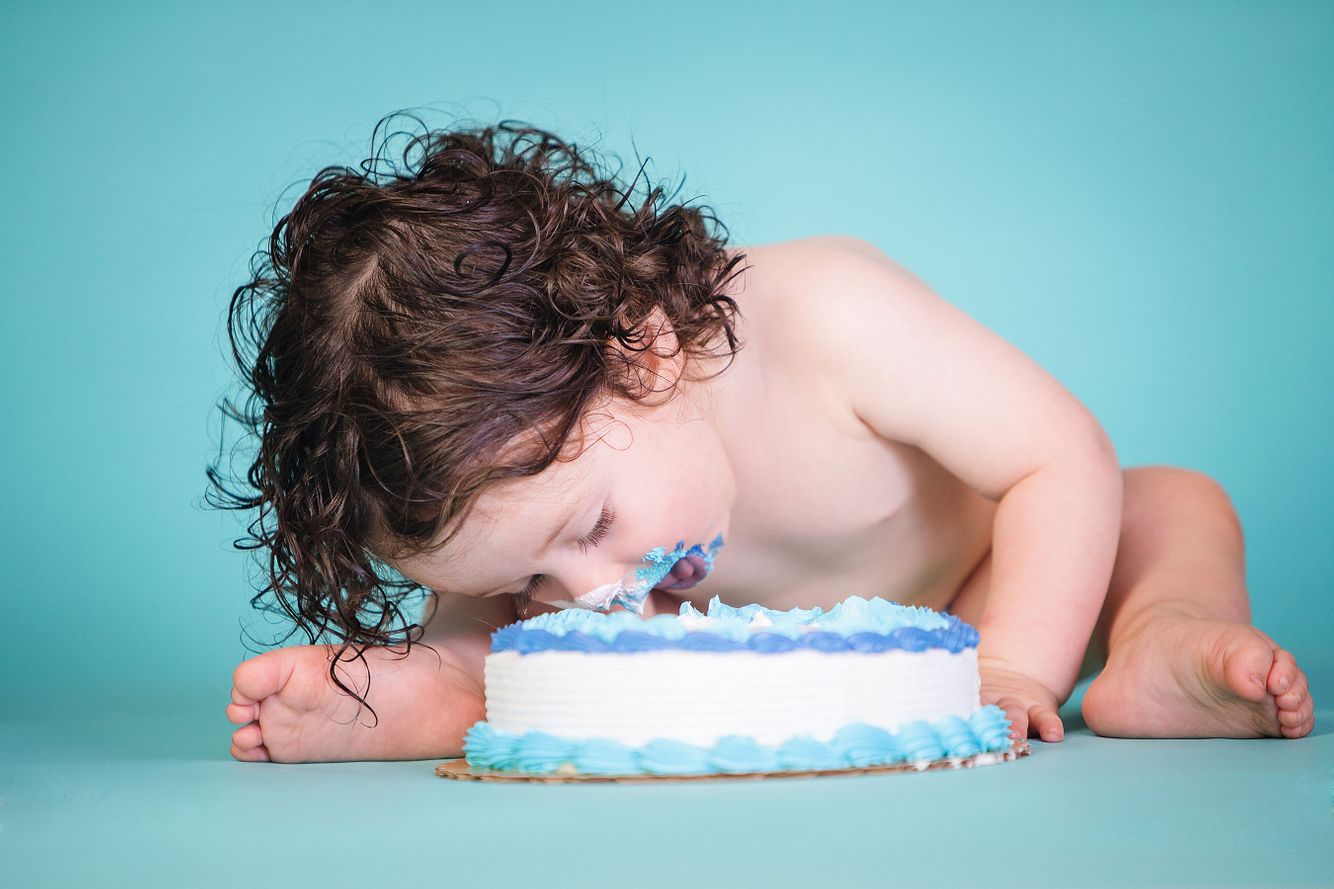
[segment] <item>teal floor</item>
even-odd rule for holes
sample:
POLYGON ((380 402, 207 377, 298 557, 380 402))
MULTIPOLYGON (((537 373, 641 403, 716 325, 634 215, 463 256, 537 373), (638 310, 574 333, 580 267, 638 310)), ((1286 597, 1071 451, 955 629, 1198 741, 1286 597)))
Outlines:
POLYGON ((438 761, 282 765, 237 763, 227 756, 229 727, 219 710, 191 698, 130 704, 104 700, 10 710, 0 721, 0 885, 8 887, 145 887, 390 886, 499 887, 910 886, 1334 886, 1333 711, 1319 713, 1316 734, 1300 741, 1130 741, 1094 737, 1067 709, 1069 737, 1016 762, 972 770, 830 778, 653 785, 498 785, 448 781, 433 774, 438 761))

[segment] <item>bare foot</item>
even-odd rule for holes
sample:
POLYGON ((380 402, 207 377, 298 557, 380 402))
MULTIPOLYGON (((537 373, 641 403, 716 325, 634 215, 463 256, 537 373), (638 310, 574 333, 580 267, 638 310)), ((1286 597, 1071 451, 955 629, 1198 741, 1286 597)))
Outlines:
POLYGON ((1175 615, 1148 623, 1132 637, 1123 639, 1109 655, 1106 666, 1086 692, 1083 703, 1084 720, 1093 731, 1104 736, 1150 738, 1304 736, 1314 728, 1313 705, 1306 678, 1291 655, 1258 629, 1245 624, 1175 615))
POLYGON ((229 722, 244 725, 232 734, 231 755, 241 761, 307 762, 362 760, 404 760, 460 756, 463 732, 484 715, 481 686, 446 658, 420 644, 413 644, 406 658, 400 645, 392 651, 376 647, 365 649, 366 663, 345 660, 353 655, 350 648, 337 668, 340 680, 366 698, 378 716, 334 685, 328 674, 332 645, 310 645, 274 649, 242 662, 235 670, 231 702, 226 711, 229 722), (368 695, 366 688, 367 663, 372 676, 368 695))

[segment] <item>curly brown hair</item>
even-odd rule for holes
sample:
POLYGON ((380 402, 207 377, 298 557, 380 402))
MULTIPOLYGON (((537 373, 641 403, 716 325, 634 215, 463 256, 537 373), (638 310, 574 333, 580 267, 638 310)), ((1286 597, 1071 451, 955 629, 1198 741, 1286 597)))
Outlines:
POLYGON ((275 614, 269 596, 295 625, 275 646, 301 629, 313 644, 327 637, 338 641, 328 672, 334 684, 376 714, 370 703, 336 675, 338 661, 362 659, 367 647, 416 642, 424 628, 407 622, 401 605, 408 596, 438 594, 402 577, 383 561, 438 549, 452 538, 482 491, 495 482, 538 474, 563 455, 587 408, 606 395, 641 400, 647 395, 624 359, 648 348, 645 322, 665 315, 688 357, 712 356, 725 340, 728 367, 741 345, 733 325, 737 304, 723 292, 746 254, 726 257, 726 227, 707 209, 667 204, 661 187, 651 188, 637 210, 628 205, 635 182, 623 192, 586 149, 518 120, 433 131, 426 127, 403 147, 401 168, 382 159, 377 136, 400 111, 379 120, 360 171, 336 165, 321 169, 250 261, 251 280, 233 291, 227 322, 232 355, 248 388, 243 410, 224 397, 218 408, 259 440, 244 492, 229 491, 215 465, 206 468, 211 507, 259 511, 235 549, 268 551, 267 578, 249 604, 275 614))

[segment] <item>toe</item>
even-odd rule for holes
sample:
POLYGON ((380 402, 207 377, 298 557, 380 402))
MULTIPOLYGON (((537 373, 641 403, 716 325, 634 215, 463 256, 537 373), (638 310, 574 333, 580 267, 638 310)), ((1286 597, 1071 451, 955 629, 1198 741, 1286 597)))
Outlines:
POLYGON ((1280 725, 1281 732, 1288 737, 1300 737, 1310 732, 1313 727, 1314 707, 1313 700, 1308 696, 1294 709, 1280 709, 1277 713, 1277 719, 1280 725))
POLYGON ((1274 652, 1274 659, 1267 677, 1266 686, 1269 693, 1276 696, 1284 694, 1292 688, 1300 674, 1293 656, 1287 650, 1279 649, 1274 652))
POLYGON ((260 746, 262 742, 262 733, 258 722, 251 722, 232 733, 232 744, 244 751, 260 746))
MULTIPOLYGON (((1303 737, 1310 733, 1314 727, 1314 714, 1310 711, 1303 710, 1299 712, 1303 720, 1294 725, 1290 725, 1284 724, 1280 726, 1280 733, 1287 738, 1298 738, 1303 737)), ((1279 718, 1282 719, 1282 713, 1279 718)))
POLYGON ((1225 653, 1223 661, 1223 674, 1227 687, 1236 695, 1255 704, 1263 700, 1268 693, 1267 680, 1274 661, 1274 652, 1259 636, 1249 635, 1240 639, 1225 653))
POLYGON ((275 649, 244 661, 235 668, 233 679, 233 702, 239 704, 261 701, 281 690, 292 675, 297 659, 289 656, 290 652, 284 649, 275 649))
POLYGON ((243 762, 266 762, 271 760, 266 748, 262 745, 246 750, 242 750, 234 744, 229 748, 229 753, 236 759, 243 762))
POLYGON ((1301 725, 1309 718, 1309 714, 1303 709, 1295 709, 1293 710, 1279 710, 1277 714, 1278 721, 1281 726, 1289 728, 1295 728, 1301 725))
POLYGON ((1294 727, 1280 726, 1280 732, 1284 737, 1293 739, 1303 737, 1310 733, 1314 727, 1314 720, 1313 715, 1308 715, 1305 721, 1299 725, 1294 727))
POLYGON ((1032 728, 1044 742, 1060 742, 1063 738, 1063 724, 1056 710, 1047 705, 1036 705, 1028 709, 1029 722, 1032 728))
POLYGON ((1296 680, 1290 689, 1285 693, 1277 695, 1275 699, 1280 710, 1295 710, 1300 707, 1302 703, 1309 700, 1309 690, 1305 674, 1299 673, 1296 680))

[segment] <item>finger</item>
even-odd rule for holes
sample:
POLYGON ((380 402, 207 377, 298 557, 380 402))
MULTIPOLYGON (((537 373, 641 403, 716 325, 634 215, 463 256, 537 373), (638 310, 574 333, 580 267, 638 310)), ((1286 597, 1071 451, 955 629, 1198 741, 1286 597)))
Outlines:
POLYGON ((1021 702, 1012 698, 1002 698, 996 701, 996 705, 1005 711, 1006 717, 1011 723, 1009 735, 1010 739, 1022 739, 1027 737, 1028 729, 1028 708, 1021 702))
POLYGON ((1046 704, 1032 705, 1028 710, 1028 717, 1032 732, 1046 742, 1058 742, 1062 740, 1064 735, 1062 722, 1056 709, 1046 704))

